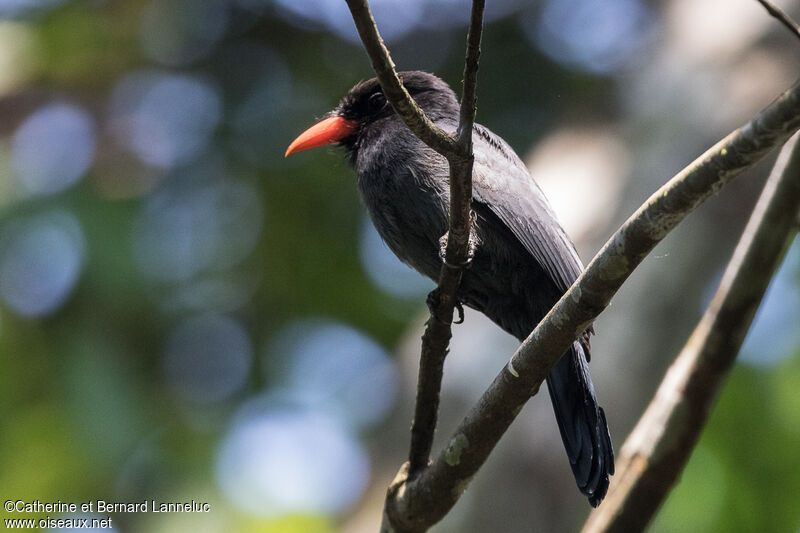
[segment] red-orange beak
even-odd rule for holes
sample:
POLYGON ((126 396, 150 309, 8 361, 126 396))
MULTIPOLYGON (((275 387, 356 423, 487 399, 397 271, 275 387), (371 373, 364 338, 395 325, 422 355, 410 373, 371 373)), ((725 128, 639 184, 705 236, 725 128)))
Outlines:
POLYGON ((285 153, 285 157, 300 151, 332 143, 339 141, 355 133, 358 123, 356 120, 352 120, 346 119, 340 116, 331 116, 314 125, 301 134, 290 144, 285 153))

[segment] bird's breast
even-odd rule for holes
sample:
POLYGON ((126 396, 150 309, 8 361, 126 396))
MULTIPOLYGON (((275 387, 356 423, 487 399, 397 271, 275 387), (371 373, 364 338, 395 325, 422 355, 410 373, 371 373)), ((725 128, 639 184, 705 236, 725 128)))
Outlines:
POLYGON ((440 175, 440 169, 428 167, 413 157, 401 157, 383 161, 379 156, 375 158, 374 164, 362 166, 358 172, 358 187, 371 218, 378 232, 389 247, 401 260, 432 279, 437 279, 440 266, 439 251, 439 240, 447 231, 447 215, 449 200, 446 178, 440 175))

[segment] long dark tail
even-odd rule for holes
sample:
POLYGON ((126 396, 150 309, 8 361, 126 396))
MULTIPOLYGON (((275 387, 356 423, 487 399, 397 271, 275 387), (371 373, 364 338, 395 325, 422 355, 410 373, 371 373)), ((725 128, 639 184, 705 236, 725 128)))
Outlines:
POLYGON ((600 504, 607 492, 609 484, 609 476, 614 474, 614 456, 608 428, 603 410, 598 404, 588 369, 587 361, 584 355, 584 347, 576 341, 570 351, 564 355, 547 377, 547 383, 554 410, 562 438, 578 487, 588 498, 590 504, 594 507, 600 504))

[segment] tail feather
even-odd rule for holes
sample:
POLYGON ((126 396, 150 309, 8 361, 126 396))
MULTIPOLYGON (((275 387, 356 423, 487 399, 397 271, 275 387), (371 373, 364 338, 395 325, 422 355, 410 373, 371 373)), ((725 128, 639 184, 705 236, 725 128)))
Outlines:
POLYGON ((604 411, 597 402, 584 353, 584 348, 579 342, 575 342, 569 352, 565 354, 553 369, 547 379, 548 387, 561 435, 578 487, 588 498, 591 505, 596 508, 608 492, 609 476, 614 474, 614 455, 604 411))

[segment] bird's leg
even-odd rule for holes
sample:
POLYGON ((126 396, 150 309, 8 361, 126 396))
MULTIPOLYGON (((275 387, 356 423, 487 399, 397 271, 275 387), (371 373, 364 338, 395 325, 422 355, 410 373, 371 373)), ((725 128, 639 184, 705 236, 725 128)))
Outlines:
POLYGON ((438 287, 433 290, 429 292, 426 299, 426 303, 432 318, 445 325, 450 325, 452 322, 447 321, 440 317, 438 309, 440 305, 440 292, 438 287))
POLYGON ((475 228, 475 222, 476 216, 474 211, 471 211, 471 216, 472 222, 470 225, 470 234, 467 241, 467 257, 463 262, 455 263, 448 261, 447 256, 447 247, 449 231, 444 234, 439 240, 440 249, 439 251, 440 257, 444 265, 450 269, 459 270, 470 267, 478 246, 478 237, 475 228))
POLYGON ((452 323, 457 324, 462 324, 464 321, 464 310, 463 306, 461 302, 457 300, 455 304, 455 308, 457 311, 458 315, 458 319, 457 319, 452 323))
MULTIPOLYGON (((469 235, 467 242, 466 259, 457 263, 448 260, 447 255, 449 231, 444 234, 439 240, 440 249, 439 252, 443 265, 449 269, 454 270, 459 272, 459 278, 462 270, 470 267, 476 252, 479 242, 475 226, 476 216, 474 211, 470 211, 471 223, 469 226, 469 235)), ((437 289, 428 294, 427 303, 433 317, 440 321, 449 325, 450 323, 442 320, 437 312, 440 295, 437 289)), ((456 298, 454 305, 459 317, 451 323, 459 324, 463 323, 464 319, 464 311, 462 303, 456 298)))
POLYGON ((426 302, 432 317, 446 325, 453 324, 462 324, 464 321, 464 311, 463 304, 457 299, 454 305, 458 315, 457 319, 451 322, 448 322, 440 318, 438 311, 440 294, 439 294, 438 288, 430 292, 427 297, 426 302))

